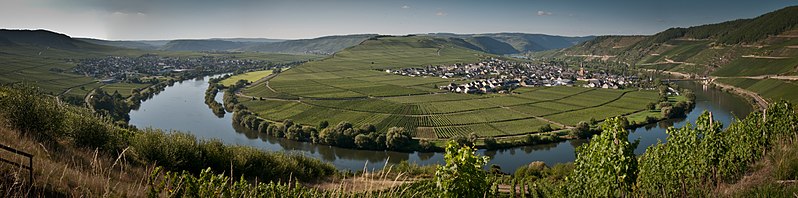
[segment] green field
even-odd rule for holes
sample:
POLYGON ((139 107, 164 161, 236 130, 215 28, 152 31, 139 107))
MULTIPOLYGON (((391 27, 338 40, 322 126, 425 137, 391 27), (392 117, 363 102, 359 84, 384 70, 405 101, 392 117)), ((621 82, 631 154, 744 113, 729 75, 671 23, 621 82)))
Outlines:
POLYGON ((493 56, 453 45, 448 42, 426 37, 390 37, 368 40, 359 45, 337 53, 332 57, 318 61, 312 61, 285 71, 267 82, 255 84, 241 91, 244 95, 265 99, 252 101, 250 97, 239 98, 243 104, 261 117, 274 121, 292 120, 297 123, 314 126, 323 121, 335 124, 345 121, 358 125, 373 124, 382 132, 391 127, 404 127, 420 138, 447 138, 475 133, 480 136, 507 136, 538 133, 540 128, 547 124, 556 129, 573 126, 579 122, 592 119, 601 120, 609 117, 628 114, 642 110, 648 102, 656 101, 658 93, 650 91, 597 89, 574 87, 541 87, 516 89, 514 94, 494 94, 472 95, 448 93, 434 87, 463 79, 447 79, 432 77, 409 77, 386 73, 385 70, 433 65, 475 62, 493 56))
POLYGON ((249 82, 254 82, 271 74, 272 74, 272 70, 263 70, 261 71, 257 71, 249 72, 232 76, 221 81, 221 84, 225 86, 229 86, 234 85, 237 81, 241 80, 245 80, 249 82))

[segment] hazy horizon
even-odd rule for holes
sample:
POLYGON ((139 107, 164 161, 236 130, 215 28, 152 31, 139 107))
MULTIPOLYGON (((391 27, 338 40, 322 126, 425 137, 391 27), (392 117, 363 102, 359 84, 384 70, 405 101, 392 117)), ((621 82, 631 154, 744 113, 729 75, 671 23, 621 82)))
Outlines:
POLYGON ((398 35, 434 33, 476 34, 485 33, 523 33, 568 36, 625 35, 649 35, 673 27, 686 27, 754 17, 785 7, 798 4, 798 0, 737 1, 724 1, 714 0, 697 2, 682 0, 663 2, 638 1, 628 2, 622 1, 582 2, 573 0, 559 1, 528 1, 508 0, 488 2, 474 1, 360 1, 356 0, 338 1, 273 1, 237 0, 226 2, 203 0, 148 0, 136 1, 114 0, 78 0, 70 1, 48 0, 0 0, 4 5, 0 10, 0 29, 43 29, 69 35, 73 37, 113 40, 154 40, 234 38, 305 39, 336 35, 367 34, 398 35))

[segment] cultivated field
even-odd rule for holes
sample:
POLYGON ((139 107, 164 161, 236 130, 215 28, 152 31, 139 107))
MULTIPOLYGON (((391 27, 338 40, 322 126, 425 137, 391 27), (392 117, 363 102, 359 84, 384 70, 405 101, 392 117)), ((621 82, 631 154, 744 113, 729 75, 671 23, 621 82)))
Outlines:
POLYGON ((254 82, 271 74, 272 74, 272 70, 263 70, 261 71, 257 71, 249 72, 232 76, 221 81, 221 84, 225 86, 229 86, 234 85, 237 81, 241 80, 245 80, 249 82, 254 82))
POLYGON ((513 94, 468 95, 444 92, 435 87, 453 82, 453 80, 433 77, 409 77, 385 73, 390 69, 433 65, 476 62, 481 59, 491 56, 426 37, 392 37, 366 41, 362 44, 340 52, 330 58, 301 65, 284 72, 267 82, 256 84, 242 91, 245 96, 240 99, 244 105, 261 117, 274 121, 291 120, 300 124, 313 125, 326 121, 333 125, 343 121, 351 122, 355 125, 372 124, 384 132, 390 127, 404 127, 420 138, 446 138, 474 133, 480 136, 507 136, 537 133, 542 126, 549 125, 555 129, 567 128, 576 125, 579 121, 600 120, 614 116, 630 114, 645 109, 646 104, 657 99, 657 93, 648 91, 597 89, 573 87, 541 87, 516 89, 513 94))

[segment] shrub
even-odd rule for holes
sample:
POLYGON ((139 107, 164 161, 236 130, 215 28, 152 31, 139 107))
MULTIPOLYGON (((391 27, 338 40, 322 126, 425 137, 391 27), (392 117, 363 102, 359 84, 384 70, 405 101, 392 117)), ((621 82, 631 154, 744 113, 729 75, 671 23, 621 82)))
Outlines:
POLYGON ((63 133, 61 129, 65 118, 63 111, 64 107, 57 102, 55 98, 43 95, 38 89, 24 85, 13 85, 13 86, 0 88, 0 116, 4 118, 12 127, 19 129, 22 133, 43 141, 52 141, 62 136, 63 133))

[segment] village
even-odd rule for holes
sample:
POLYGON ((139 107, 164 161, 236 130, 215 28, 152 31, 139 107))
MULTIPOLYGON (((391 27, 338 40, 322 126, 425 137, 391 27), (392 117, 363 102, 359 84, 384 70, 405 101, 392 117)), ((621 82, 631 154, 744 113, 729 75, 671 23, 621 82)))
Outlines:
POLYGON ((505 93, 517 87, 581 86, 592 88, 621 89, 636 86, 639 82, 639 77, 632 75, 628 76, 608 73, 601 71, 594 72, 586 70, 582 66, 577 70, 552 64, 544 64, 520 63, 494 58, 490 58, 477 63, 434 66, 431 65, 419 68, 406 68, 394 70, 386 70, 384 72, 413 77, 418 76, 438 77, 448 79, 464 79, 470 82, 458 84, 452 83, 438 88, 457 93, 473 94, 492 93, 505 93))
POLYGON ((113 56, 98 58, 81 59, 77 65, 73 70, 76 73, 91 77, 102 79, 103 82, 114 82, 126 79, 134 79, 142 76, 161 75, 167 75, 171 73, 177 73, 197 70, 202 71, 221 72, 256 67, 265 67, 270 65, 270 62, 257 60, 242 60, 231 57, 220 57, 206 56, 186 58, 165 57, 148 54, 138 57, 125 57, 113 56))

